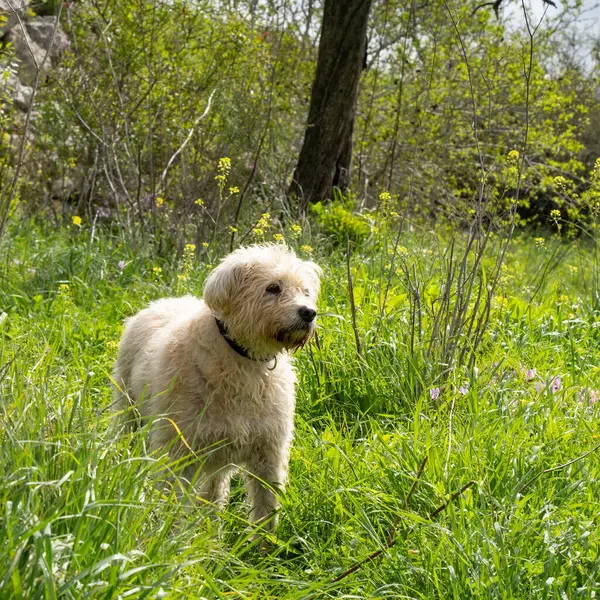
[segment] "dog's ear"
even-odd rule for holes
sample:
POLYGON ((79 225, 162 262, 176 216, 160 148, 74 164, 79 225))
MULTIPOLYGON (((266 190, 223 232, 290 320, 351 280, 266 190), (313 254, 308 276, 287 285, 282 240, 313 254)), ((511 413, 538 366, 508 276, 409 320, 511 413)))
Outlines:
POLYGON ((230 311, 232 301, 238 294, 243 284, 246 273, 246 265, 234 262, 230 260, 225 260, 211 273, 206 282, 204 290, 204 300, 208 307, 221 316, 226 316, 230 311))

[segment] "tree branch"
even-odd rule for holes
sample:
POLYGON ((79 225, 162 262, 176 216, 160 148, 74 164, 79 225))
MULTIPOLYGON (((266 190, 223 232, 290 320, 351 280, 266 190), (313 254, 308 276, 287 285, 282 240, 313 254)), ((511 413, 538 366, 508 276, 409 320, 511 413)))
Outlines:
POLYGON ((180 146, 174 153, 169 160, 161 176, 156 189, 156 194, 160 193, 167 177, 168 171, 177 157, 185 148, 191 139, 195 130, 199 124, 207 115, 211 107, 213 97, 216 91, 216 87, 211 93, 208 99, 207 105, 204 111, 195 121, 193 125, 190 129, 186 138, 180 146))
MULTIPOLYGON (((479 5, 474 8, 471 14, 473 15, 480 9, 488 7, 492 7, 494 11, 496 18, 499 19, 499 10, 502 4, 503 0, 494 0, 496 1, 491 1, 483 3, 479 5)), ((556 3, 552 0, 542 0, 543 3, 551 6, 557 8, 556 3)))

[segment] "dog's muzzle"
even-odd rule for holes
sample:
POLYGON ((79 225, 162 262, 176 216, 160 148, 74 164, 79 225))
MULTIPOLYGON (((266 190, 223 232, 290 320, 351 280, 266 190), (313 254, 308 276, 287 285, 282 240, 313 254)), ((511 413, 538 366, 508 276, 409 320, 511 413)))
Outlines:
POLYGON ((301 347, 310 340, 316 329, 316 310, 303 307, 298 310, 298 315, 291 326, 282 330, 277 334, 276 339, 285 346, 290 349, 301 347))

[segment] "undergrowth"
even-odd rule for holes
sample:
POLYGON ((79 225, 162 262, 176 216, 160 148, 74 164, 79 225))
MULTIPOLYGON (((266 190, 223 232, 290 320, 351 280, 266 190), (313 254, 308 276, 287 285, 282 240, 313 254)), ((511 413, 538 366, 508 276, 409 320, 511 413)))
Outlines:
MULTIPOLYGON (((448 246, 448 231, 408 227, 392 265, 389 251, 357 246, 348 257, 347 248, 307 237, 288 239, 304 257, 310 255, 325 269, 317 340, 296 355, 299 378, 297 417, 289 486, 282 500, 280 527, 263 552, 251 541, 241 486, 234 487, 231 504, 218 522, 211 521, 202 507, 178 501, 152 484, 165 468, 165 458, 146 453, 144 433, 118 440, 109 433, 110 376, 123 321, 153 299, 174 294, 201 293, 204 278, 218 259, 210 250, 189 246, 180 254, 150 246, 133 250, 116 233, 79 224, 58 231, 32 222, 21 222, 5 238, 0 254, 0 597, 5 598, 402 598, 594 598, 600 591, 600 533, 597 525, 600 491, 600 452, 591 452, 599 442, 600 347, 595 248, 583 240, 567 241, 554 236, 516 238, 507 256, 491 306, 489 324, 473 363, 441 364, 430 342, 448 246), (336 583, 331 580, 380 548, 385 552, 336 583), (429 515, 470 480, 475 483, 431 519, 429 515), (348 265, 355 305, 349 303, 348 265), (406 282, 418 281, 418 296, 406 282)), ((491 240, 488 261, 502 242, 491 240)))

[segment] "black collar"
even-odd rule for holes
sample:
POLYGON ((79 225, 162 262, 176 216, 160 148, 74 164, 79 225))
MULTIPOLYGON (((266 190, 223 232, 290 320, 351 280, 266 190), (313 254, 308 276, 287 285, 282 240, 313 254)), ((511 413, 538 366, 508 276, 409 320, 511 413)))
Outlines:
POLYGON ((230 337, 224 324, 222 321, 215 317, 215 320, 219 331, 225 340, 234 351, 241 356, 247 359, 256 361, 261 362, 269 362, 277 357, 272 357, 265 359, 258 359, 251 357, 246 349, 233 339, 230 337))
POLYGON ((230 337, 224 324, 221 320, 215 318, 217 326, 221 335, 222 335, 232 349, 241 356, 248 359, 253 360, 248 353, 246 349, 230 337))

